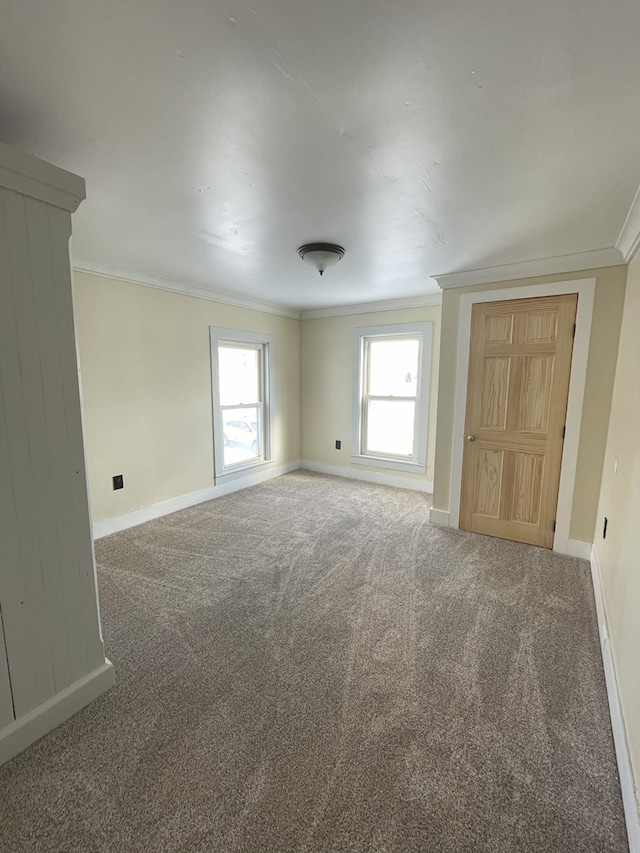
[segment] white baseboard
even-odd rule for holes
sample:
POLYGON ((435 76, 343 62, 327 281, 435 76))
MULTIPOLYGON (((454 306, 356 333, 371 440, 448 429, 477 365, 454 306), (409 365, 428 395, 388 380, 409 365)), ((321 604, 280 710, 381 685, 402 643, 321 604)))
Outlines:
POLYGON ((602 587, 600 568, 595 547, 592 547, 590 561, 600 640, 612 727, 629 845, 629 853, 640 853, 640 811, 636 792, 623 715, 619 697, 614 659, 612 654, 602 587))
POLYGON ((114 685, 115 679, 113 667, 110 661, 106 660, 103 664, 28 713, 3 728, 0 732, 0 765, 6 762, 80 710, 114 685))
POLYGON ((567 542, 567 547, 564 553, 569 556, 576 557, 589 561, 591 559, 592 549, 592 543, 579 540, 575 540, 569 539, 567 542))
MULTIPOLYGON (((568 539, 566 549, 559 549, 553 548, 559 553, 563 553, 568 555, 586 560, 590 560, 592 551, 592 543, 568 539)), ((435 508, 431 508, 429 516, 430 523, 439 526, 450 527, 450 512, 435 508)))
POLYGON ((450 512, 434 508, 430 508, 429 519, 431 523, 438 526, 449 527, 450 525, 450 512))
POLYGON ((348 478, 424 492, 431 494, 433 490, 433 482, 422 479, 413 479, 396 475, 350 467, 334 466, 327 465, 309 460, 300 460, 300 468, 321 473, 348 478))
POLYGON ((163 516, 225 495, 266 481, 298 469, 301 464, 297 461, 258 469, 236 479, 150 505, 112 518, 99 521, 93 523, 93 538, 98 539, 113 534, 163 516))

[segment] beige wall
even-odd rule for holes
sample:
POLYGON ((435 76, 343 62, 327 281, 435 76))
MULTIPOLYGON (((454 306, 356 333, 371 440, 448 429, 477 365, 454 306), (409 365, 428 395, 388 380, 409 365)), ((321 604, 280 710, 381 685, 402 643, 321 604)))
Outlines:
POLYGON ((275 335, 274 398, 276 408, 273 438, 274 460, 279 465, 299 459, 299 321, 106 278, 76 272, 74 279, 74 303, 83 397, 83 414, 93 522, 100 521, 213 485, 213 446, 209 326, 215 325, 275 335), (112 490, 112 475, 124 474, 125 489, 112 490))
POLYGON ((592 542, 593 538, 608 422, 608 416, 614 376, 626 278, 626 266, 549 276, 523 279, 445 290, 443 294, 442 315, 442 335, 438 405, 438 427, 436 443, 436 463, 434 489, 434 507, 449 512, 451 463, 460 298, 463 293, 485 291, 559 281, 596 278, 594 307, 577 465, 576 479, 569 534, 571 539, 592 542))
POLYGON ((640 783, 640 445, 639 437, 640 413, 640 254, 629 264, 626 296, 602 480, 594 545, 600 567, 605 604, 621 703, 636 783, 640 783), (604 516, 609 519, 606 540, 602 538, 604 516))
POLYGON ((372 466, 351 465, 352 410, 353 392, 353 349, 354 329, 358 327, 429 321, 433 323, 432 361, 427 462, 426 475, 386 470, 385 474, 410 481, 418 478, 432 482, 434 464, 440 322, 440 305, 426 307, 306 320, 301 322, 301 403, 302 459, 323 465, 354 470, 383 470, 372 466), (342 440, 342 450, 335 450, 335 439, 342 440))

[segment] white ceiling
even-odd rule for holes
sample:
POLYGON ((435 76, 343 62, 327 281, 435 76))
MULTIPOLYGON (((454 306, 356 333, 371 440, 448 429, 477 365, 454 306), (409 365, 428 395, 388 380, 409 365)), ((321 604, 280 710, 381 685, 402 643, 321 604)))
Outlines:
POLYGON ((80 265, 125 270, 132 276, 155 276, 301 309, 425 295, 438 290, 431 276, 614 247, 640 181, 640 2, 634 0, 341 0, 35 0, 0 0, 0 138, 87 178, 88 197, 74 218, 73 254, 80 265), (315 240, 336 241, 346 248, 345 258, 321 278, 295 254, 299 244, 315 240))

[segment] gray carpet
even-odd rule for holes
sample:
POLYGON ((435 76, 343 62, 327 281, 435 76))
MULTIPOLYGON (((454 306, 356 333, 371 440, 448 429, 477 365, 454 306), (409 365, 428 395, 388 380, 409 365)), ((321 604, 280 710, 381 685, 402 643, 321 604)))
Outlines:
POLYGON ((100 851, 209 851, 213 853, 424 853, 428 851, 623 851, 627 849, 588 565, 544 550, 430 526, 427 495, 299 472, 98 541, 97 554, 105 644, 117 672, 117 687, 0 770, 0 850, 66 853, 100 851))

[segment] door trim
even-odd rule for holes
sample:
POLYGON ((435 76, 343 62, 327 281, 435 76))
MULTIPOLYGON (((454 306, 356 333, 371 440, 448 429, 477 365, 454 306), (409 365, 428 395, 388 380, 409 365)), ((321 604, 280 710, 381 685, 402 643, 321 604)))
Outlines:
POLYGON ((462 465, 471 325, 472 305, 477 303, 524 299, 573 293, 578 293, 575 336, 569 386, 566 421, 566 433, 563 451, 558 496, 558 505, 553 550, 563 554, 568 552, 569 532, 577 463, 578 448, 584 395, 596 278, 582 279, 466 293, 461 295, 460 304, 453 430, 449 526, 459 528, 459 521, 462 478, 462 465))

